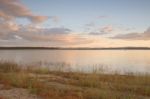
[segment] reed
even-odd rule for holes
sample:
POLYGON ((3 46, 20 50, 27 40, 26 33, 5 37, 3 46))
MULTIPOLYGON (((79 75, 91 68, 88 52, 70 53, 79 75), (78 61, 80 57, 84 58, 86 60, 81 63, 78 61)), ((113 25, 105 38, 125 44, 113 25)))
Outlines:
MULTIPOLYGON (((143 99, 150 98, 150 75, 146 74, 145 75, 135 74, 137 75, 132 74, 132 75, 128 73, 128 74, 124 75, 116 74, 106 74, 94 72, 92 73, 72 72, 65 72, 61 70, 53 71, 48 68, 44 67, 36 66, 27 66, 27 68, 23 68, 19 65, 15 63, 7 62, 0 62, 0 83, 5 85, 6 87, 8 86, 13 87, 24 88, 28 89, 31 93, 36 94, 40 97, 42 97, 45 99, 50 99, 48 98, 57 99, 136 99, 140 98, 143 99)), ((94 71, 98 71, 96 70, 94 69, 94 71)))

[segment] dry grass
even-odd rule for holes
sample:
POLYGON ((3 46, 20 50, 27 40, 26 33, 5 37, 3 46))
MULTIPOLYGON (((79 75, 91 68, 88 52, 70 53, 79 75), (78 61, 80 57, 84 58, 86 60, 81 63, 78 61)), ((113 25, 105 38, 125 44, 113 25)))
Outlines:
POLYGON ((36 94, 45 99, 50 99, 48 98, 55 99, 143 99, 150 98, 150 76, 148 75, 127 75, 111 74, 113 75, 105 74, 98 74, 94 73, 90 74, 86 74, 77 72, 73 72, 51 71, 47 69, 49 68, 37 68, 29 67, 25 69, 21 68, 18 64, 13 63, 5 62, 7 63, 2 62, 4 63, 0 63, 0 83, 1 83, 8 87, 9 86, 24 88, 29 89, 30 93, 36 94))

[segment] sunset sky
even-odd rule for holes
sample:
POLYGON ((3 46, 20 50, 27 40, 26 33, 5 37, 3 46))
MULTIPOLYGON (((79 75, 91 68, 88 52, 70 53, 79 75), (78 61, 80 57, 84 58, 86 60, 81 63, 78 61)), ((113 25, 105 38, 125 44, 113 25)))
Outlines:
POLYGON ((0 0, 0 46, 31 46, 66 47, 123 47, 127 46, 146 47, 150 47, 150 0, 0 0))

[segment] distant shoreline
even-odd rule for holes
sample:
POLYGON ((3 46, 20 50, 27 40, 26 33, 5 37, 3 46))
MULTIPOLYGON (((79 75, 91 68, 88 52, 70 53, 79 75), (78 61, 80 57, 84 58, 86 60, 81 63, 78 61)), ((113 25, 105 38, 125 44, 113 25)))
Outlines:
POLYGON ((69 48, 55 47, 0 47, 0 50, 18 50, 16 49, 24 50, 28 49, 32 50, 36 49, 45 50, 150 50, 150 47, 117 47, 103 48, 90 48, 86 47, 78 48, 69 48))

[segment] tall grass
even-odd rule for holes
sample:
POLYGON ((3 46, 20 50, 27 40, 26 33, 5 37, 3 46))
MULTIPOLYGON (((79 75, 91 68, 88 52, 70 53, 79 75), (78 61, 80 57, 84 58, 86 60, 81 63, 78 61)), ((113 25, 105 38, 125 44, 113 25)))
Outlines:
POLYGON ((17 72, 21 70, 21 66, 20 68, 19 65, 17 63, 9 62, 0 62, 0 72, 6 72, 4 73, 9 72, 17 72))
POLYGON ((139 99, 150 98, 150 75, 133 75, 106 74, 97 74, 97 70, 94 69, 94 72, 90 74, 86 73, 78 72, 65 72, 61 70, 54 71, 48 70, 50 69, 46 67, 34 66, 27 66, 27 68, 23 68, 19 65, 15 63, 7 62, 0 62, 0 83, 4 84, 5 86, 9 86, 28 89, 31 93, 36 94, 44 98, 45 99, 93 99, 139 99))

